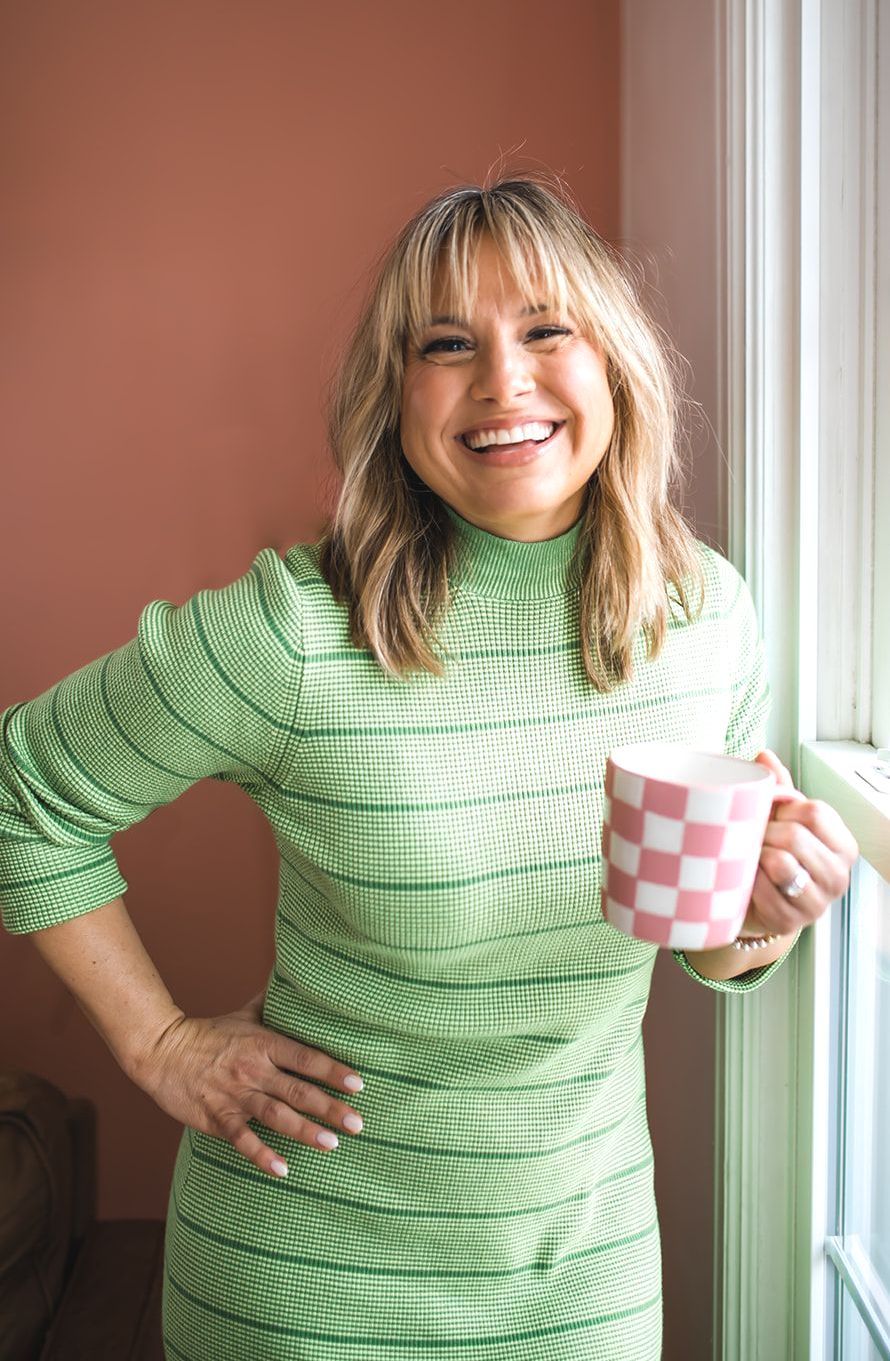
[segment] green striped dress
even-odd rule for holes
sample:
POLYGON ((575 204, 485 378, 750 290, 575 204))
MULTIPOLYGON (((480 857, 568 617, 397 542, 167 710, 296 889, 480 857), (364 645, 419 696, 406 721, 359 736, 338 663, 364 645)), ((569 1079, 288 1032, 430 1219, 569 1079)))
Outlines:
MULTIPOLYGON (((577 639, 577 583, 573 559, 581 524, 543 543, 502 540, 449 512, 460 541, 451 606, 438 635, 447 673, 395 680, 349 641, 347 617, 317 569, 317 545, 262 549, 242 578, 176 605, 155 599, 141 613, 136 638, 0 715, 0 897, 7 929, 29 932, 100 906, 127 890, 107 841, 204 777, 237 782, 269 817, 281 858, 274 963, 265 998, 265 1023, 332 1054, 363 1074, 365 1131, 326 1154, 260 1128, 291 1168, 280 1183, 259 1172, 222 1140, 184 1130, 169 1199, 164 1306, 165 1345, 171 1361, 465 1361, 656 1361, 661 1339, 660 1251, 640 1033, 656 951, 603 923, 599 901, 604 762, 613 745, 656 738, 751 757, 764 745, 768 690, 753 603, 743 579, 723 557, 699 543, 708 587, 704 614, 691 626, 676 612, 660 657, 649 662, 638 639, 635 679, 602 696, 585 679, 577 639)), ((776 965, 713 987, 740 991, 763 982, 776 965)))

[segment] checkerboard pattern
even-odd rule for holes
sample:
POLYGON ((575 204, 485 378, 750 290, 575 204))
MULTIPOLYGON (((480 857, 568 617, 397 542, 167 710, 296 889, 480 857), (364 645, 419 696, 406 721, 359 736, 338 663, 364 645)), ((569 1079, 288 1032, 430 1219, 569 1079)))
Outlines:
POLYGON ((753 885, 774 789, 772 781, 760 781, 742 786, 687 788, 620 769, 607 761, 604 808, 602 910, 605 918, 626 934, 677 950, 714 948, 734 940, 744 920, 753 885))

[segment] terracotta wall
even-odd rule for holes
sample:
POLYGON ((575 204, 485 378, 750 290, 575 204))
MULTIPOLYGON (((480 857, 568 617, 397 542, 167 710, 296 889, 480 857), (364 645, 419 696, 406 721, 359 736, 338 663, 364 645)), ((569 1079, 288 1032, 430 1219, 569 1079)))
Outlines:
MULTIPOLYGON (((140 609, 152 597, 181 601, 202 585, 222 584, 243 572, 260 546, 283 548, 314 535, 320 524, 319 490, 329 468, 322 435, 321 392, 339 342, 358 304, 369 264, 405 218, 441 186, 482 176, 502 151, 519 150, 513 164, 550 166, 565 174, 591 219, 608 238, 619 233, 619 6, 613 0, 509 0, 455 0, 438 10, 409 0, 340 0, 329 8, 293 0, 41 0, 40 5, 9 2, 0 9, 0 298, 2 302, 3 517, 0 544, 0 708, 26 697, 132 637, 140 609)), ((238 1005, 261 986, 270 958, 276 858, 271 835, 258 810, 234 787, 205 782, 113 841, 129 890, 126 903, 175 997, 197 1015, 238 1005)), ((102 1214, 162 1215, 178 1129, 122 1077, 94 1032, 24 938, 0 937, 0 1061, 31 1068, 99 1104, 102 1214)))
MULTIPOLYGON (((721 213, 719 169, 720 86, 718 0, 623 0, 622 15, 622 233, 626 248, 645 266, 652 305, 690 365, 690 393, 702 409, 691 433, 692 470, 687 509, 699 536, 725 552, 725 509, 721 503, 719 357, 721 350, 721 213)), ((715 994, 686 976, 668 955, 657 961, 644 1031, 650 1122, 655 1150, 655 1182, 662 1226, 665 1314, 665 1357, 693 1361, 712 1361, 715 994)))

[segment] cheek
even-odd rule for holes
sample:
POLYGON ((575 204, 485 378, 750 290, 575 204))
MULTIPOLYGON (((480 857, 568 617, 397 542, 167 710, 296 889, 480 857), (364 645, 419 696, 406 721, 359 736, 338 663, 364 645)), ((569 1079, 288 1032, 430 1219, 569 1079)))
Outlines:
POLYGON ((615 413, 607 377, 602 368, 598 367, 589 375, 583 400, 583 408, 588 422, 600 434, 606 437, 610 436, 614 427, 615 413))
POLYGON ((401 428, 403 437, 415 442, 428 440, 437 437, 446 425, 449 407, 447 394, 442 383, 436 382, 434 374, 426 373, 403 385, 401 405, 401 428))

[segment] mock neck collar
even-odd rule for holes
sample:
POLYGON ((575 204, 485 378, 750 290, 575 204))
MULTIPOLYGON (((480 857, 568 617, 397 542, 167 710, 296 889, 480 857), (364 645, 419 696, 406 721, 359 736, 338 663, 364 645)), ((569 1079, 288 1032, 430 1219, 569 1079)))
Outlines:
POLYGON ((463 589, 478 596, 508 599, 544 599, 563 596, 580 583, 572 561, 580 539, 583 516, 569 529, 556 537, 539 541, 521 541, 498 536, 467 521, 447 504, 442 502, 456 531, 457 559, 452 580, 463 589))

